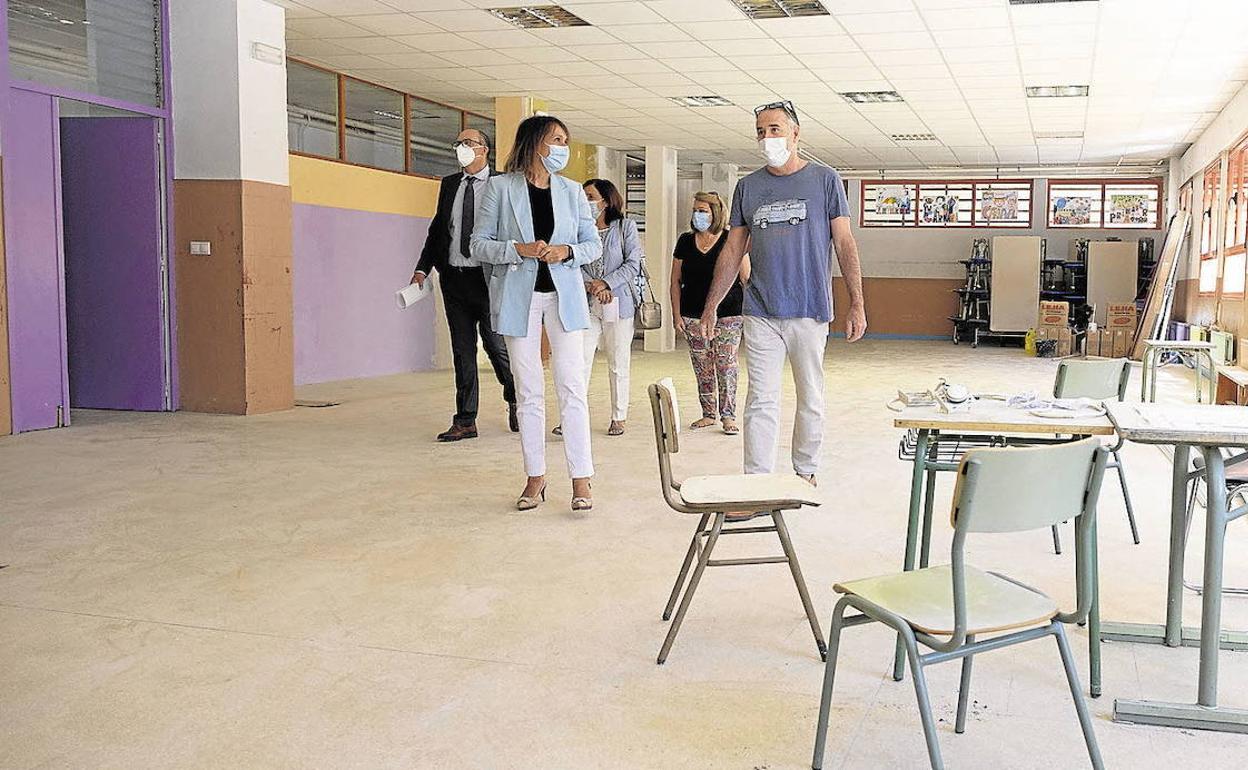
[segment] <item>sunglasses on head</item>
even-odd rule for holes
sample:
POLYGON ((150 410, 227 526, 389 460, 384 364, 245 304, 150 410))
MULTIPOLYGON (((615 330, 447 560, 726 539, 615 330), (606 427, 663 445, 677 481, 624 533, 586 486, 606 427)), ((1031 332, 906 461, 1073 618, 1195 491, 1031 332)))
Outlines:
POLYGON ((790 100, 784 100, 761 105, 754 108, 754 113, 756 117, 763 112, 775 109, 782 109, 792 119, 794 123, 800 125, 800 121, 797 115, 796 110, 793 104, 790 100))

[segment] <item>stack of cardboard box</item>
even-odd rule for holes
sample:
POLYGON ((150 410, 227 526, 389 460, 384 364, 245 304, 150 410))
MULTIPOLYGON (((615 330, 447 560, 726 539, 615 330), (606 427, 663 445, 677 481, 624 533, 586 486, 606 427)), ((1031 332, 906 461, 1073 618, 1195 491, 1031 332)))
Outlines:
POLYGON ((1137 323, 1137 311, 1134 304, 1111 304, 1107 306, 1106 326, 1096 332, 1089 333, 1087 337, 1086 354, 1090 356, 1113 357, 1124 357, 1129 355, 1137 323))
POLYGON ((1073 338, 1069 324, 1069 302, 1043 301, 1040 305, 1039 321, 1036 330, 1036 340, 1056 340, 1056 355, 1060 357, 1072 355, 1073 338))

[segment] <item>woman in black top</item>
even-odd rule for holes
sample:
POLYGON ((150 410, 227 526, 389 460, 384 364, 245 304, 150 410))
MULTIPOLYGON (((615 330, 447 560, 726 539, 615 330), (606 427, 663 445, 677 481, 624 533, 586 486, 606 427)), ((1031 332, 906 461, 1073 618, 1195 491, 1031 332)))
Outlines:
POLYGON ((716 192, 697 192, 695 196, 690 232, 681 235, 675 247, 671 279, 671 299, 676 328, 685 333, 698 386, 702 417, 690 425, 694 429, 710 426, 720 419, 724 433, 731 435, 739 433, 735 415, 738 368, 738 353, 742 332, 743 284, 748 281, 750 269, 748 254, 742 261, 739 277, 717 309, 718 319, 714 335, 709 338, 702 333, 700 321, 714 272, 716 262, 727 236, 727 210, 724 202, 716 192))

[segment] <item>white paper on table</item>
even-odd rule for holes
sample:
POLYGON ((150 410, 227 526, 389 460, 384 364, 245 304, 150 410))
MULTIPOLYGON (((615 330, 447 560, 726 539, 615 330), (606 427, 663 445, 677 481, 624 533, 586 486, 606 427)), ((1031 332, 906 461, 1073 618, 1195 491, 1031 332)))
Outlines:
POLYGON ((396 301, 399 309, 405 309, 414 305, 432 294, 433 289, 432 282, 426 279, 424 283, 423 288, 414 283, 407 286, 396 292, 396 301))

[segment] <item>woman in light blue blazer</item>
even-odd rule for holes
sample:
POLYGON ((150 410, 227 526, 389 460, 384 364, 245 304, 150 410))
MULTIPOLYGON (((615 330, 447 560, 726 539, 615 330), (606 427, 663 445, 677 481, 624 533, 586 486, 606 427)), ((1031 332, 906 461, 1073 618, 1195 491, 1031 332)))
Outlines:
POLYGON ((483 266, 488 280, 493 326, 507 344, 516 391, 523 459, 528 480, 515 506, 520 510, 531 510, 546 498, 544 374, 540 349, 543 329, 550 343, 554 381, 561 415, 568 472, 572 479, 572 510, 592 509, 591 479, 593 470, 583 357, 584 337, 589 326, 589 311, 581 266, 599 259, 602 249, 593 214, 581 185, 557 175, 567 164, 569 132, 565 124, 551 116, 533 116, 521 122, 504 173, 488 181, 476 216, 470 246, 472 258, 483 266))

